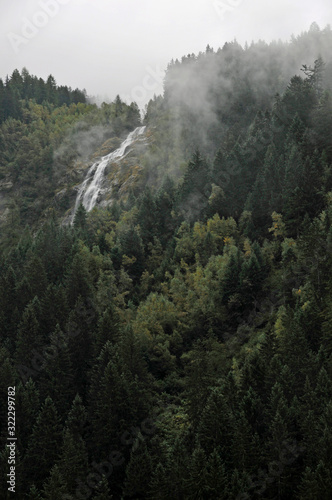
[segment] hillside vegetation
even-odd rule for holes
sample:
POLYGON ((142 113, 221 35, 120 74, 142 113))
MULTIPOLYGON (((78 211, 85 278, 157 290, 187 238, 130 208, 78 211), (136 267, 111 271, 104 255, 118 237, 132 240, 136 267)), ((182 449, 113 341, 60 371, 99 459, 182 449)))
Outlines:
MULTIPOLYGON (((309 31, 287 43, 256 43, 244 48, 234 42, 171 62, 165 75, 164 94, 149 101, 142 123, 147 126, 147 144, 128 160, 138 176, 128 189, 114 195, 113 204, 87 212, 80 205, 72 225, 62 223, 75 201, 75 187, 82 181, 86 167, 100 147, 110 150, 142 121, 136 103, 124 104, 120 98, 99 108, 86 102, 85 92, 68 90, 70 102, 63 102, 56 83, 44 98, 14 90, 27 73, 16 73, 4 85, 17 106, 1 115, 0 140, 0 206, 1 214, 0 298, 1 470, 7 471, 6 424, 7 387, 16 385, 17 439, 17 487, 22 499, 228 499, 266 499, 329 500, 332 495, 332 225, 332 31, 313 24, 309 31)), ((5 471, 0 478, 2 498, 8 498, 5 471)))

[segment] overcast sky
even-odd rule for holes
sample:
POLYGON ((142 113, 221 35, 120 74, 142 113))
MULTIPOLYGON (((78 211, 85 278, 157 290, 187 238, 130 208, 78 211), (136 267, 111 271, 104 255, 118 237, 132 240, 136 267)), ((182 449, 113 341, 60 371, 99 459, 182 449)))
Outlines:
POLYGON ((204 51, 208 43, 215 49, 236 38, 240 44, 260 39, 268 41, 275 39, 289 40, 292 34, 297 35, 308 29, 314 20, 323 28, 332 22, 332 0, 157 0, 0 0, 0 32, 2 53, 0 60, 0 75, 2 79, 16 68, 20 70, 25 66, 31 74, 46 78, 51 72, 59 85, 67 85, 73 88, 86 88, 88 95, 108 96, 111 101, 118 94, 130 101, 135 100, 142 106, 155 93, 161 93, 163 73, 169 61, 190 53, 204 51))

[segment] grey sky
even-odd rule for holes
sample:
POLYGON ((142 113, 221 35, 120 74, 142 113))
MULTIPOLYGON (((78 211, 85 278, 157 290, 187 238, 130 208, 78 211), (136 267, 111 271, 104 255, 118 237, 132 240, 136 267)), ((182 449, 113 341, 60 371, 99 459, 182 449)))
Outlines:
POLYGON ((141 107, 155 93, 161 93, 163 72, 170 60, 194 52, 204 51, 207 43, 216 49, 235 38, 242 44, 260 39, 268 41, 275 39, 289 40, 291 35, 308 29, 314 20, 323 28, 328 24, 332 24, 332 5, 330 0, 147 0, 0 0, 0 32, 2 52, 0 62, 0 75, 2 79, 16 68, 27 67, 30 73, 46 78, 51 72, 58 83, 86 89, 89 95, 108 96, 111 100, 118 94, 130 101, 135 99, 141 107))

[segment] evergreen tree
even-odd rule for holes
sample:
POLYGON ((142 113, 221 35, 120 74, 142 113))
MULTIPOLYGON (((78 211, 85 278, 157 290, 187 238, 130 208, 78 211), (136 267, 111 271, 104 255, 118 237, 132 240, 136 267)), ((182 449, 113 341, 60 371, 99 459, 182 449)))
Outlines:
POLYGON ((149 489, 148 498, 155 500, 168 500, 169 496, 169 481, 167 473, 163 464, 159 462, 155 468, 152 472, 151 479, 149 485, 149 489))
POLYGON ((58 324, 62 331, 64 330, 66 321, 68 319, 69 309, 67 302, 65 290, 62 285, 58 285, 50 284, 47 288, 45 293, 41 300, 41 315, 40 324, 44 338, 48 338, 58 324))
POLYGON ((54 465, 51 470, 49 479, 44 483, 43 492, 43 498, 46 500, 59 500, 59 498, 63 498, 68 492, 67 488, 60 471, 57 465, 54 465))
POLYGON ((151 478, 152 470, 152 461, 147 447, 145 441, 142 442, 138 437, 132 449, 129 462, 126 468, 126 478, 124 484, 124 492, 125 498, 144 498, 151 478))
POLYGON ((207 161, 203 158, 197 149, 188 165, 183 180, 183 182, 178 191, 177 199, 177 203, 180 208, 185 214, 185 218, 191 221, 196 220, 207 207, 211 187, 210 180, 210 170, 207 161))
POLYGON ((38 372, 41 368, 42 361, 40 359, 43 345, 38 317, 40 313, 40 303, 36 296, 26 307, 23 313, 22 320, 18 327, 15 356, 18 367, 22 368, 20 373, 24 372, 24 368, 28 370, 31 366, 31 360, 39 358, 39 364, 32 368, 38 372))
POLYGON ((199 447, 196 447, 192 454, 188 469, 189 474, 186 483, 186 493, 189 497, 194 499, 201 500, 205 499, 207 495, 207 476, 206 463, 207 461, 205 453, 203 449, 199 447))
POLYGON ((96 335, 95 351, 98 355, 105 344, 108 341, 115 343, 119 338, 120 334, 119 331, 119 327, 120 319, 115 307, 113 304, 110 304, 103 313, 98 322, 98 327, 96 335))
POLYGON ((114 497, 111 495, 107 480, 105 476, 103 476, 101 481, 100 482, 97 486, 96 490, 96 494, 93 496, 93 500, 110 500, 114 497))
POLYGON ((140 200, 139 205, 138 218, 140 222, 140 234, 145 248, 147 248, 147 245, 152 242, 154 237, 156 234, 156 206, 155 201, 150 189, 146 188, 140 200))
POLYGON ((50 337, 50 345, 45 349, 44 362, 42 367, 43 373, 43 378, 42 385, 44 394, 50 396, 56 405, 61 414, 65 414, 68 410, 75 393, 75 388, 73 387, 74 373, 72 362, 69 350, 67 337, 60 329, 58 324, 55 330, 50 337))
POLYGON ((135 284, 141 275, 144 269, 144 248, 142 240, 136 227, 132 226, 128 226, 122 231, 120 235, 120 242, 121 246, 122 254, 134 259, 133 263, 130 266, 129 275, 133 280, 135 284))
POLYGON ((17 429, 17 434, 19 437, 19 443, 22 450, 26 449, 33 427, 35 421, 40 408, 40 401, 39 390, 37 389, 35 381, 30 378, 25 385, 21 384, 17 387, 17 423, 16 421, 17 429))
POLYGON ((177 436, 171 451, 170 458, 170 463, 168 476, 169 480, 169 492, 172 498, 176 500, 182 499, 185 495, 186 489, 186 485, 185 483, 188 476, 188 464, 190 455, 189 455, 187 447, 185 445, 185 435, 179 436, 177 436))
POLYGON ((73 225, 77 232, 80 238, 84 241, 87 239, 88 235, 87 214, 86 210, 82 204, 83 203, 80 203, 75 214, 74 218, 73 225))
POLYGON ((86 409, 82 402, 82 398, 77 393, 74 399, 72 405, 65 423, 65 426, 71 433, 75 438, 84 437, 86 429, 86 426, 88 418, 88 414, 86 409))
POLYGON ((303 500, 315 500, 320 497, 319 485, 314 472, 309 468, 311 467, 306 467, 302 475, 301 481, 298 490, 298 494, 297 498, 303 500))
POLYGON ((48 474, 58 457, 60 447, 61 435, 61 429, 59 417, 57 411, 51 398, 47 397, 39 412, 31 434, 27 450, 23 462, 23 473, 25 478, 33 483, 39 488, 48 474))
POLYGON ((92 288, 91 276, 87 267, 87 263, 84 258, 82 254, 76 253, 74 257, 67 276, 66 283, 67 301, 70 308, 73 310, 80 296, 85 303, 90 299, 93 293, 92 288))
MULTIPOLYGON (((88 370, 91 365, 92 353, 92 334, 94 327, 94 322, 96 315, 95 310, 91 302, 79 296, 74 308, 71 312, 68 319, 65 330, 65 334, 68 339, 68 346, 71 365, 74 369, 74 387, 72 397, 77 392, 83 395, 85 392, 87 383, 86 376, 88 370)), ((66 349, 63 352, 65 356, 66 349)))
POLYGON ((61 476, 66 487, 66 491, 72 493, 74 492, 77 485, 77 480, 83 480, 87 476, 88 468, 88 457, 85 443, 81 437, 76 435, 66 427, 63 434, 63 443, 59 455, 59 459, 57 463, 58 469, 61 476))
POLYGON ((222 500, 222 499, 226 499, 225 493, 225 489, 227 484, 227 480, 224 465, 220 457, 218 450, 215 447, 213 451, 210 455, 207 462, 207 470, 206 474, 207 482, 207 498, 222 500))
POLYGON ((222 388, 218 387, 212 389, 212 390, 202 414, 198 430, 198 439, 203 449, 208 453, 212 453, 215 447, 219 447, 222 452, 222 461, 227 460, 231 449, 231 439, 233 428, 233 417, 226 398, 225 397, 222 388))
POLYGON ((27 495, 26 494, 26 499, 29 500, 42 500, 42 497, 35 485, 33 484, 30 489, 27 495))
POLYGON ((32 300, 36 296, 41 299, 48 285, 47 276, 43 264, 41 260, 37 255, 33 255, 31 259, 27 264, 25 274, 27 278, 31 292, 31 296, 29 300, 32 300))

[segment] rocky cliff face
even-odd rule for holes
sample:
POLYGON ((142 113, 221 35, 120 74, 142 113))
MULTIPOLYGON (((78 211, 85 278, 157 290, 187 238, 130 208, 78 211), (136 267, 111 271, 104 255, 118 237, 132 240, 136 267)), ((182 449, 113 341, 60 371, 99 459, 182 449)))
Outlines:
MULTIPOLYGON (((42 189, 34 194, 34 203, 38 204, 43 195, 43 211, 38 219, 43 220, 51 208, 61 218, 64 224, 71 222, 73 215, 78 192, 91 166, 120 147, 124 138, 112 137, 103 142, 89 157, 84 157, 77 152, 70 143, 64 146, 54 154, 52 175, 49 193, 42 189)), ((109 162, 105 169, 96 204, 98 206, 104 207, 112 204, 114 200, 122 200, 126 201, 131 190, 135 190, 143 181, 144 163, 143 158, 151 139, 151 133, 148 129, 126 149, 124 156, 109 162)), ((0 227, 9 220, 11 211, 16 199, 20 199, 23 191, 27 189, 23 182, 13 180, 9 175, 0 180, 0 227)), ((33 206, 27 210, 35 210, 33 206)))
POLYGON ((145 130, 142 134, 137 137, 126 149, 124 154, 119 157, 112 159, 111 153, 121 146, 121 140, 118 138, 112 138, 105 141, 97 151, 95 151, 88 162, 83 162, 80 160, 75 160, 69 174, 72 182, 66 187, 61 187, 58 191, 55 197, 55 204, 58 204, 65 199, 69 200, 70 206, 65 215, 65 224, 72 220, 77 202, 78 195, 87 176, 89 171, 94 164, 102 161, 102 158, 110 155, 111 157, 106 166, 100 184, 96 201, 96 205, 102 207, 108 206, 116 200, 121 200, 126 201, 131 190, 135 188, 142 178, 142 172, 144 169, 142 165, 142 158, 149 143, 150 132, 145 130))

